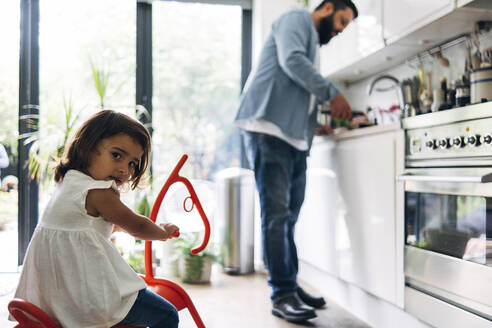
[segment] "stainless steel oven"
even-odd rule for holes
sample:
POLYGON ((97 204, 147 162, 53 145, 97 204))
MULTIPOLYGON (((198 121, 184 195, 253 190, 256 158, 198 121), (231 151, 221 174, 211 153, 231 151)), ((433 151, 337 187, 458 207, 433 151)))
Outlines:
POLYGON ((403 121, 406 141, 405 172, 399 179, 404 182, 405 240, 405 276, 406 290, 405 305, 415 315, 439 327, 466 327, 492 327, 492 249, 492 102, 408 118, 403 121), (419 294, 423 301, 419 302, 414 299, 419 294), (432 309, 433 301, 436 306, 432 309))

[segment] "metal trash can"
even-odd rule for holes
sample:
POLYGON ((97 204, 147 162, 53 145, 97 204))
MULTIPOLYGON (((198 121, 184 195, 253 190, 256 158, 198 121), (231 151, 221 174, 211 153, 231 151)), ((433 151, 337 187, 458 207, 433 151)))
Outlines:
POLYGON ((254 272, 254 217, 255 183, 253 171, 247 169, 237 168, 227 168, 217 173, 215 177, 217 196, 217 214, 216 219, 218 238, 224 250, 224 272, 231 274, 245 274, 254 272))

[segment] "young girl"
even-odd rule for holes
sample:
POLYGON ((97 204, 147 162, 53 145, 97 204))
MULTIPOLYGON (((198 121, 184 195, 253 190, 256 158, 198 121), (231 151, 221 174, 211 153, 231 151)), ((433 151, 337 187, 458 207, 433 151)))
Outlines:
POLYGON ((101 110, 82 125, 66 148, 62 159, 55 169, 55 181, 59 184, 35 231, 27 251, 19 284, 15 296, 26 300, 38 306, 65 328, 107 328, 119 323, 156 328, 178 327, 178 313, 174 306, 163 298, 147 289, 144 282, 123 259, 109 239, 114 227, 118 227, 139 239, 164 241, 171 237, 177 229, 176 225, 168 224, 160 226, 145 217, 135 213, 120 201, 118 188, 131 183, 132 190, 137 186, 149 163, 151 145, 150 134, 141 123, 123 114, 108 110, 101 110))

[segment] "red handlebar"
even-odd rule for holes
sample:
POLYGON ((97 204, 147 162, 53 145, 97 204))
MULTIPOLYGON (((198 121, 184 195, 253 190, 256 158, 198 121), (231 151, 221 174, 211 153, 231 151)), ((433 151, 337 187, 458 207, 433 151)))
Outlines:
MULTIPOLYGON (((154 222, 156 222, 157 214, 166 193, 171 185, 177 182, 182 182, 186 187, 190 195, 192 202, 192 209, 194 204, 195 205, 201 217, 205 227, 205 231, 204 238, 200 246, 191 250, 191 254, 195 255, 202 251, 207 246, 210 236, 210 225, 199 200, 193 187, 187 178, 180 176, 179 173, 188 157, 185 153, 181 158, 171 173, 169 177, 159 193, 155 201, 149 218, 154 222)), ((151 249, 152 241, 146 241, 145 248, 145 271, 147 277, 153 277, 152 262, 152 253, 151 249)), ((173 235, 173 237, 179 237, 179 229, 173 235)))

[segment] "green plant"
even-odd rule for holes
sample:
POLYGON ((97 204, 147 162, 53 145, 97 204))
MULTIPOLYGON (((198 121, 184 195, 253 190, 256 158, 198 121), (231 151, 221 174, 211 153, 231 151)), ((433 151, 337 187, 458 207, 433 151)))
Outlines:
POLYGON ((64 96, 64 115, 61 120, 57 117, 50 120, 44 124, 39 123, 40 115, 30 116, 25 118, 27 126, 36 131, 26 133, 19 136, 24 144, 30 144, 28 166, 31 179, 42 183, 51 180, 52 176, 52 165, 60 158, 63 153, 65 145, 73 130, 78 121, 79 115, 75 113, 72 98, 64 96))
POLYGON ((205 263, 207 261, 216 262, 223 265, 223 253, 219 244, 211 243, 201 252, 195 255, 191 255, 191 250, 201 243, 201 234, 197 232, 193 232, 191 233, 182 233, 178 239, 172 241, 174 247, 175 253, 173 257, 173 261, 179 260, 184 261, 183 270, 185 272, 180 272, 181 277, 184 282, 200 282, 201 278, 204 273, 205 263))
POLYGON ((296 1, 304 7, 307 8, 309 4, 309 0, 298 0, 296 1))
POLYGON ((134 251, 136 252, 131 252, 126 260, 126 261, 135 272, 140 273, 145 273, 144 260, 144 252, 134 251))
POLYGON ((352 129, 351 125, 350 124, 349 120, 345 119, 341 119, 333 118, 333 128, 344 127, 348 129, 352 129))
POLYGON ((93 79, 95 87, 99 97, 100 103, 100 107, 104 109, 104 102, 106 95, 107 88, 109 81, 109 72, 105 71, 104 69, 100 69, 96 67, 92 60, 90 62, 93 79))
POLYGON ((137 195, 137 199, 136 212, 141 215, 148 217, 150 216, 151 208, 150 204, 148 200, 148 196, 146 192, 142 192, 138 194, 137 195))
POLYGON ((193 257, 207 257, 211 258, 215 262, 222 263, 221 261, 222 253, 219 248, 218 244, 214 243, 210 243, 203 251, 195 255, 191 255, 191 250, 198 246, 201 241, 201 233, 197 232, 189 232, 183 233, 177 239, 173 240, 175 250, 179 251, 174 256, 193 257))
MULTIPOLYGON (((52 167, 59 159, 62 155, 66 144, 74 129, 79 122, 79 118, 82 108, 75 112, 72 96, 63 95, 63 105, 64 115, 60 120, 60 116, 55 115, 48 116, 46 123, 40 120, 40 115, 31 115, 23 119, 30 128, 35 131, 22 134, 18 137, 25 145, 30 144, 28 166, 31 179, 43 183, 51 181, 53 176, 52 167)), ((99 69, 92 61, 90 62, 94 85, 99 97, 101 109, 104 108, 105 99, 107 95, 107 90, 109 79, 109 72, 103 69, 99 69)), ((150 122, 150 115, 144 106, 131 107, 126 108, 127 114, 136 118, 144 118, 146 122, 150 122)), ((148 128, 150 123, 145 124, 148 128)))

